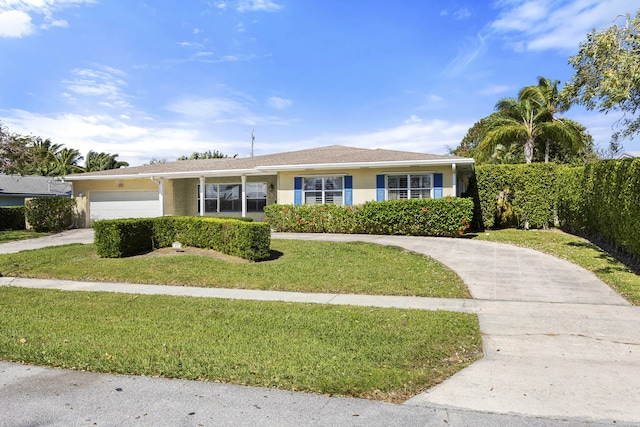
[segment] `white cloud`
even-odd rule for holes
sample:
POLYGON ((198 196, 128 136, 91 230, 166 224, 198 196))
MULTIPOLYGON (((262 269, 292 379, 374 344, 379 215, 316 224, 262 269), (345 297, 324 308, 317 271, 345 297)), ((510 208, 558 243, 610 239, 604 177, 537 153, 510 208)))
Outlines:
POLYGON ((249 103, 225 98, 193 98, 183 98, 167 106, 166 110, 179 114, 190 120, 204 120, 210 123, 237 123, 249 125, 253 125, 265 121, 251 111, 249 103))
POLYGON ((471 16, 471 12, 466 8, 462 8, 453 13, 454 19, 459 20, 465 19, 471 16))
POLYGON ((511 90, 513 89, 509 86, 505 85, 490 85, 479 91, 479 94, 484 95, 491 95, 502 94, 511 90))
POLYGON ((281 9, 283 6, 271 0, 241 0, 237 8, 238 11, 243 12, 259 11, 274 12, 281 9))
POLYGON ((601 29, 613 23, 618 15, 628 13, 633 13, 640 8, 640 0, 609 0, 605 2, 598 0, 539 1, 523 0, 498 2, 498 6, 501 10, 498 18, 489 26, 493 31, 506 37, 510 46, 515 50, 524 50, 537 51, 555 49, 574 51, 578 49, 579 43, 586 39, 586 35, 594 28, 601 29))
POLYGON ((343 135, 322 135, 303 141, 288 142, 283 144, 269 146, 273 150, 278 149, 283 151, 290 150, 292 146, 299 146, 312 147, 332 145, 336 144, 364 148, 376 148, 434 154, 447 154, 447 147, 453 147, 457 146, 473 123, 465 121, 431 120, 425 120, 413 114, 400 125, 387 129, 382 129, 377 131, 343 135))
POLYGON ((149 121, 145 121, 145 126, 130 124, 128 117, 117 117, 106 115, 88 115, 64 114, 42 115, 19 110, 11 110, 8 117, 2 117, 2 122, 8 126, 12 132, 38 135, 71 148, 78 149, 84 156, 89 150, 118 154, 120 160, 127 161, 132 166, 148 163, 152 158, 174 160, 179 156, 209 149, 216 149, 224 153, 236 154, 241 141, 221 140, 189 124, 180 125, 149 126, 149 121), (215 147, 211 144, 215 140, 215 147))
POLYGON ((54 27, 68 27, 68 21, 54 18, 54 14, 60 10, 69 7, 78 5, 94 3, 95 0, 0 0, 0 37, 23 37, 32 34, 34 30, 33 22, 36 17, 43 22, 37 26, 43 29, 48 29, 54 27))
POLYGON ((124 107, 129 106, 125 99, 129 97, 123 93, 123 89, 127 85, 124 79, 127 75, 120 70, 110 67, 102 66, 92 69, 76 69, 72 70, 70 79, 63 81, 65 87, 69 93, 64 94, 68 97, 73 100, 72 95, 88 97, 99 97, 105 100, 101 105, 124 107))
POLYGON ((280 110, 284 110, 288 108, 293 104, 292 100, 273 96, 275 97, 270 97, 267 101, 267 106, 274 109, 280 110))
POLYGON ((445 68, 442 74, 449 77, 456 77, 461 73, 479 56, 485 52, 486 48, 487 36, 484 36, 478 33, 475 39, 469 39, 467 45, 460 48, 457 55, 445 68))
POLYGON ((31 17, 24 12, 16 10, 3 11, 5 12, 0 11, 0 37, 15 38, 25 37, 33 32, 33 27, 31 17))
POLYGON ((67 28, 69 23, 65 20, 51 20, 50 22, 46 22, 39 27, 43 29, 48 29, 54 27, 67 28))

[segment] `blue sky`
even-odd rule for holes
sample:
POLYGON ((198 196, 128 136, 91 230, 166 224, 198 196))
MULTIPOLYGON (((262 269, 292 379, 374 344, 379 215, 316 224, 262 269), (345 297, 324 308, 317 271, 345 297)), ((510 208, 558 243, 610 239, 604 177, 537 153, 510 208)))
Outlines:
MULTIPOLYGON (((189 0, 179 1, 55 0, 0 0, 0 121, 15 132, 38 135, 80 150, 84 156, 90 150, 120 154, 118 158, 134 165, 148 163, 152 158, 174 160, 181 155, 210 150, 245 156, 251 152, 251 132, 255 129, 255 155, 336 144, 440 154, 457 145, 473 123, 490 114, 499 98, 514 96, 524 86, 536 84, 538 75, 565 82, 574 74, 567 62, 592 28, 603 29, 620 15, 640 10, 640 0, 516 0, 435 2, 420 0, 189 0)), ((618 113, 600 114, 573 107, 566 115, 586 125, 598 144, 606 148, 618 113)), ((640 151, 640 138, 624 141, 625 151, 640 151)))

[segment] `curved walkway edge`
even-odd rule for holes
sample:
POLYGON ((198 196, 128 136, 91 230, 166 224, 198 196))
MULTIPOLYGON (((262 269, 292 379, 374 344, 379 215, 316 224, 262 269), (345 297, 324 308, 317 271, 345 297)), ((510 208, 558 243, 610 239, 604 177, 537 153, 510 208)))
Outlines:
MULTIPOLYGON (((549 419, 560 426, 567 417, 570 425, 595 422, 640 426, 640 307, 631 306, 592 274, 572 264, 532 250, 467 239, 449 239, 390 236, 293 234, 274 233, 273 238, 343 241, 364 241, 398 246, 433 257, 457 272, 469 287, 475 300, 279 292, 43 280, 0 277, 0 286, 13 286, 113 292, 157 293, 203 297, 268 300, 460 311, 478 314, 482 331, 485 357, 441 384, 399 406, 377 402, 364 403, 357 399, 331 399, 324 396, 311 397, 288 392, 243 388, 236 392, 248 396, 264 394, 255 405, 269 407, 269 398, 280 399, 285 394, 283 405, 292 411, 297 402, 323 402, 323 408, 334 408, 334 418, 314 403, 301 404, 300 409, 316 411, 306 415, 305 424, 330 425, 332 420, 342 425, 368 424, 373 425, 473 425, 466 416, 492 417, 487 413, 510 414, 507 418, 493 419, 492 424, 513 425, 549 425, 549 419), (545 417, 546 422, 539 424, 524 422, 519 416, 545 417), (379 411, 381 423, 364 415, 379 411), (384 418, 391 413, 396 418, 384 418)), ((12 411, 4 396, 13 388, 20 389, 20 365, 0 363, 0 412, 12 411)), ((224 399, 225 393, 236 393, 234 386, 195 384, 194 389, 210 386, 206 395, 216 394, 217 404, 232 405, 224 399)), ((271 425, 296 423, 294 414, 286 412, 293 417, 289 423, 272 413, 271 425)), ((98 382, 117 384, 117 376, 103 376, 98 382)), ((155 380, 133 377, 134 384, 152 387, 146 383, 155 380)), ((236 407, 248 414, 256 411, 239 402, 236 407)), ((45 376, 56 376, 45 368, 29 367, 31 371, 43 371, 45 376)), ((32 406, 26 398, 19 407, 23 410, 32 406)), ((188 382, 174 382, 173 386, 183 389, 188 382)), ((192 426, 187 415, 179 424, 192 426)), ((252 422, 227 421, 236 424, 256 424, 252 422)), ((89 235, 79 233, 86 244, 89 235)), ((154 424, 151 418, 139 425, 154 424)), ((70 371, 69 376, 85 374, 70 371)))

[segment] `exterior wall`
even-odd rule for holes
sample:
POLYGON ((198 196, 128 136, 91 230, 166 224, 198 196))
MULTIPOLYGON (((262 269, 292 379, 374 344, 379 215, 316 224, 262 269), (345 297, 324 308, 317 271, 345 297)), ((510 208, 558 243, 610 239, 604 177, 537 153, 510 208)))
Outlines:
POLYGON ((152 191, 150 190, 158 191, 158 183, 153 181, 150 179, 134 179, 130 180, 98 180, 76 181, 73 182, 73 194, 75 197, 79 197, 83 196, 88 198, 91 191, 152 191))
POLYGON ((402 167, 401 168, 359 169, 350 171, 337 169, 319 171, 317 174, 312 171, 281 172, 278 177, 278 199, 277 203, 284 204, 294 204, 294 178, 300 176, 316 176, 349 175, 353 178, 352 184, 353 204, 356 205, 376 200, 376 176, 380 174, 407 173, 441 173, 443 176, 443 197, 454 195, 453 182, 453 174, 451 165, 440 166, 402 167))
POLYGON ((24 205, 25 197, 15 196, 3 196, 1 197, 0 198, 0 206, 20 206, 24 205))

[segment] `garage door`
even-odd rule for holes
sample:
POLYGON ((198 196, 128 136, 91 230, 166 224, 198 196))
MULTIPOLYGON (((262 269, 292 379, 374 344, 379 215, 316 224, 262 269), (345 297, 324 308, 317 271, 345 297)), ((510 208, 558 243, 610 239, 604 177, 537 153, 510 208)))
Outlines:
POLYGON ((91 221, 107 219, 130 218, 155 217, 160 216, 159 195, 157 191, 124 191, 120 192, 90 192, 89 212, 91 221))

